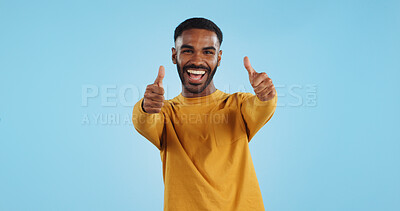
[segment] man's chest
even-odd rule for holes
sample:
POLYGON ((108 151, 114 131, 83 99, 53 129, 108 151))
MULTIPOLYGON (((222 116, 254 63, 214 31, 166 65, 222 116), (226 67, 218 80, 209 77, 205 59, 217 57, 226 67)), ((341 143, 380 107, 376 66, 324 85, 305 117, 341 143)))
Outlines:
POLYGON ((199 148, 206 148, 211 149, 214 147, 219 147, 231 144, 238 140, 238 139, 246 137, 246 132, 244 122, 240 110, 235 107, 216 107, 209 109, 190 107, 183 107, 185 108, 176 109, 174 113, 170 116, 172 126, 180 143, 186 148, 196 150, 199 148))

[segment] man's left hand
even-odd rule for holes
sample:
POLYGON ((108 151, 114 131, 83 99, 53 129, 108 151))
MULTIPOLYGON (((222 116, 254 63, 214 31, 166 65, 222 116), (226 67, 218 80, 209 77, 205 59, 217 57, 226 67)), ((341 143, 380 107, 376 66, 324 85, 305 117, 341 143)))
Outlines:
POLYGON ((276 91, 271 79, 268 76, 265 72, 263 72, 259 73, 254 70, 251 65, 248 56, 244 57, 244 65, 247 70, 249 75, 249 79, 254 91, 258 98, 262 101, 268 101, 272 99, 273 99, 276 94, 276 91))

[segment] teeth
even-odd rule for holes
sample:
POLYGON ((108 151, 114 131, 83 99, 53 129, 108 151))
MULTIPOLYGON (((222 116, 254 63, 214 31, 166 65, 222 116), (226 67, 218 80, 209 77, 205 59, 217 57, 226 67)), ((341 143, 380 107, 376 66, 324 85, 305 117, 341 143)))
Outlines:
POLYGON ((205 74, 206 71, 198 70, 187 70, 189 73, 194 74, 205 74))

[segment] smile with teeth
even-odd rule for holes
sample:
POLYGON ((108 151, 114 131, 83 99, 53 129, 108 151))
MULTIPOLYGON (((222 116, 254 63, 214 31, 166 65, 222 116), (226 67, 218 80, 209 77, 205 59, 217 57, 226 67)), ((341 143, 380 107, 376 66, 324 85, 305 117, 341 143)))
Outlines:
POLYGON ((198 74, 202 75, 205 74, 205 71, 201 70, 189 70, 191 69, 187 70, 189 73, 194 74, 198 74))
POLYGON ((189 78, 193 81, 200 81, 205 74, 207 72, 203 70, 196 70, 191 69, 187 70, 187 71, 189 75, 189 78))

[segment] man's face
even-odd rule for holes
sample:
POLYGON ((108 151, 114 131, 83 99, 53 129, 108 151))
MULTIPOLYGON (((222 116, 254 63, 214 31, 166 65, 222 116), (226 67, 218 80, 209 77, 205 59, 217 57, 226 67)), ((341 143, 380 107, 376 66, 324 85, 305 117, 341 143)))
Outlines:
POLYGON ((215 32, 203 29, 190 29, 182 32, 181 36, 178 37, 175 42, 175 48, 172 48, 172 57, 173 63, 177 65, 178 72, 183 86, 188 91, 192 93, 201 93, 209 85, 212 80, 217 68, 220 63, 222 51, 219 50, 220 45, 217 36, 215 32))

